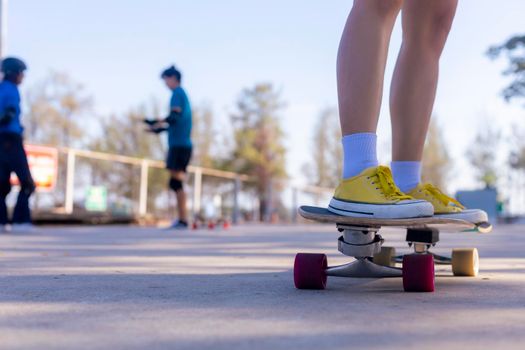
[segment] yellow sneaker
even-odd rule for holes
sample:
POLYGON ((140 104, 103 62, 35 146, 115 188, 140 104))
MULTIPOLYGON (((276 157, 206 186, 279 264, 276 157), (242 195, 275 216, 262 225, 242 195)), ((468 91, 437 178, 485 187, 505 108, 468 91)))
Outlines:
POLYGON ((427 216, 433 216, 433 205, 424 200, 417 200, 408 195, 403 194, 394 183, 390 169, 384 166, 370 167, 358 175, 341 181, 327 209, 334 213, 346 216, 393 219, 398 218, 407 218, 427 216))
POLYGON ((428 201, 434 206, 434 215, 436 216, 460 219, 475 223, 488 221, 488 217, 485 211, 478 209, 467 209, 457 200, 443 193, 435 186, 429 183, 424 184, 420 184, 407 194, 414 198, 428 201))

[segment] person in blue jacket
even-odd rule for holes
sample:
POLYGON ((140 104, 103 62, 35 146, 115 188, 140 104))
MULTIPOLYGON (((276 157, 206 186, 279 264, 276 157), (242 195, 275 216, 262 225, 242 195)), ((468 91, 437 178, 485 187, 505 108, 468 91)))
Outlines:
POLYGON ((20 118, 21 111, 20 106, 21 101, 18 86, 22 83, 27 66, 22 60, 14 57, 7 57, 1 61, 1 70, 4 79, 0 82, 0 230, 7 230, 11 223, 13 230, 22 230, 31 228, 31 217, 29 205, 29 198, 36 188, 31 174, 23 144, 23 128, 20 118), (11 190, 10 176, 15 173, 20 183, 20 190, 11 220, 8 217, 6 198, 11 190))
POLYGON ((178 220, 174 221, 170 228, 175 229, 184 229, 188 228, 188 217, 186 205, 186 197, 183 186, 186 176, 187 167, 191 159, 193 146, 191 141, 192 119, 192 112, 189 99, 185 91, 181 86, 181 72, 174 66, 170 66, 162 72, 161 77, 172 93, 170 104, 169 115, 162 120, 156 119, 145 120, 146 123, 150 125, 150 131, 157 133, 167 131, 169 148, 166 160, 166 167, 170 172, 169 188, 175 192, 177 198, 178 214, 178 220))

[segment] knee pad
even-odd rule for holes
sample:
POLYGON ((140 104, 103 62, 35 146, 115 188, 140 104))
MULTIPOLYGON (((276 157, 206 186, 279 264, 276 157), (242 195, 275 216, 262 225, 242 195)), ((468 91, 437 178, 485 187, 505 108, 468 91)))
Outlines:
POLYGON ((169 186, 173 191, 177 192, 183 189, 183 184, 180 180, 173 178, 171 178, 169 182, 169 186))
POLYGON ((29 196, 35 191, 36 187, 34 181, 31 179, 27 179, 29 180, 23 181, 21 183, 21 191, 27 195, 28 196, 29 196))

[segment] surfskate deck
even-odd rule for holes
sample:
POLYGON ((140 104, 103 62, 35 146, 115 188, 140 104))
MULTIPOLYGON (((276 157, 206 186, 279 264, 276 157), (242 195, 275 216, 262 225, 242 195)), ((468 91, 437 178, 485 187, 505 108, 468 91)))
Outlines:
POLYGON ((492 225, 488 222, 483 222, 475 223, 460 219, 442 218, 438 216, 400 219, 387 219, 369 218, 351 217, 339 215, 331 212, 327 208, 312 206, 300 206, 298 210, 299 214, 303 217, 310 220, 327 223, 333 223, 341 225, 372 227, 379 228, 383 226, 407 228, 439 227, 458 231, 473 230, 482 233, 489 233, 492 229, 492 225))
POLYGON ((453 249, 451 257, 442 256, 435 254, 430 250, 439 242, 439 229, 454 231, 476 230, 480 232, 489 232, 492 227, 488 222, 474 223, 459 219, 453 219, 434 216, 403 219, 381 219, 346 217, 332 213, 325 208, 309 206, 301 206, 298 210, 300 215, 305 218, 316 221, 335 224, 338 231, 342 234, 337 241, 338 250, 344 255, 355 258, 349 263, 336 266, 328 266, 326 254, 298 253, 295 258, 294 267, 294 284, 297 289, 325 289, 328 276, 340 277, 367 278, 401 277, 403 281, 403 290, 410 292, 433 292, 435 283, 435 264, 442 264, 451 265, 453 276, 477 276, 479 269, 479 256, 476 248, 461 248, 453 249), (383 246, 385 239, 378 233, 382 226, 405 228, 407 232, 406 239, 409 246, 414 249, 413 254, 397 255, 394 247, 383 246), (402 267, 395 265, 400 263, 402 267))

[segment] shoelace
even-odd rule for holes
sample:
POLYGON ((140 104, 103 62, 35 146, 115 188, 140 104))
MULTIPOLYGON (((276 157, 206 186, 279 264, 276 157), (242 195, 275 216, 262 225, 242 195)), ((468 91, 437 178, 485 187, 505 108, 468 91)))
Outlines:
POLYGON ((425 184, 421 186, 421 191, 426 191, 436 198, 442 203, 445 205, 449 205, 451 203, 455 206, 461 209, 465 209, 465 208, 460 202, 453 198, 448 196, 440 191, 439 189, 430 183, 425 184))
POLYGON ((377 183, 378 187, 384 194, 388 199, 397 200, 409 200, 413 199, 412 197, 404 194, 394 183, 390 169, 388 167, 378 166, 375 174, 369 177, 377 181, 373 181, 373 183, 377 183))

